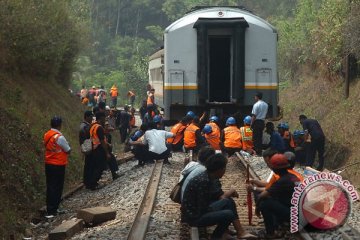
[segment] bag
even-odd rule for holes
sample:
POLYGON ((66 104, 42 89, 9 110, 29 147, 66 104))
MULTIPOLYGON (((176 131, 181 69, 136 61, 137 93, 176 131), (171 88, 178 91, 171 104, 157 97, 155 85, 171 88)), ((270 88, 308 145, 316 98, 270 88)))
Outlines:
POLYGON ((90 152, 91 154, 92 148, 92 143, 91 139, 85 139, 85 140, 81 145, 81 150, 83 154, 88 155, 90 152))
POLYGON ((178 182, 172 190, 170 194, 170 196, 171 200, 175 202, 176 203, 181 204, 181 191, 183 180, 179 182, 178 182))

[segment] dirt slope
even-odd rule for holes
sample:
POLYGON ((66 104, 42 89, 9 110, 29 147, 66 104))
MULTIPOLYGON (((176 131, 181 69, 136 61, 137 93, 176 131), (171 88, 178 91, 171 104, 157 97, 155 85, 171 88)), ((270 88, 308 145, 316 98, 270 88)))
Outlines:
MULTIPOLYGON (((325 133, 327 140, 326 144, 325 163, 325 167, 329 169, 333 169, 357 162, 360 162, 360 137, 360 116, 359 112, 360 108, 360 79, 353 80, 350 87, 350 98, 344 99, 344 86, 342 80, 329 80, 319 74, 314 76, 317 71, 309 71, 302 75, 304 79, 300 79, 301 84, 295 84, 285 83, 285 87, 280 92, 280 103, 284 110, 284 121, 288 121, 293 132, 296 129, 301 129, 298 119, 299 114, 304 114, 319 121, 325 133)), ((347 169, 342 175, 351 180, 356 186, 360 186, 360 163, 347 169)))
POLYGON ((0 235, 8 239, 10 235, 14 234, 15 239, 20 239, 28 224, 31 217, 45 202, 45 183, 42 139, 44 132, 50 128, 50 120, 53 115, 61 115, 64 121, 62 131, 74 150, 70 158, 70 163, 66 173, 66 189, 78 179, 81 179, 82 165, 78 148, 77 136, 79 124, 82 118, 83 109, 77 98, 71 95, 67 90, 55 83, 48 81, 36 81, 18 76, 8 76, 1 73, 0 78, 0 164, 0 235))

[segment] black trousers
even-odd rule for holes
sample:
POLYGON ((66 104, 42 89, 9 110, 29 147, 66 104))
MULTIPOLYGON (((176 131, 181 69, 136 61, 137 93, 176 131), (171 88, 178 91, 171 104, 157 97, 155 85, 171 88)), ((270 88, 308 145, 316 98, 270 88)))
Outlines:
POLYGON ((116 158, 113 153, 109 153, 111 154, 111 158, 109 159, 107 159, 107 164, 112 174, 112 175, 117 174, 115 173, 119 170, 118 165, 116 159, 116 158))
POLYGON ((132 150, 131 151, 134 155, 137 160, 138 158, 139 164, 139 165, 143 165, 145 162, 149 161, 149 159, 148 154, 149 156, 148 146, 146 145, 134 145, 132 150))
POLYGON ((47 213, 50 215, 56 215, 61 199, 64 184, 65 170, 65 165, 63 166, 59 166, 55 165, 45 164, 46 183, 47 187, 46 193, 46 197, 47 213))
POLYGON ((100 146, 93 150, 89 156, 89 158, 87 170, 88 170, 86 183, 84 182, 85 186, 90 189, 96 187, 101 177, 103 171, 105 170, 107 162, 106 158, 106 154, 104 150, 101 146, 100 146))
POLYGON ((325 142, 325 138, 323 137, 324 138, 312 139, 311 138, 311 142, 306 148, 306 165, 311 167, 313 166, 316 154, 317 151, 318 153, 319 165, 317 168, 318 170, 322 170, 324 166, 324 158, 325 142))
POLYGON ((167 148, 168 146, 167 150, 160 154, 155 153, 150 151, 148 153, 149 160, 157 160, 164 159, 164 161, 167 161, 170 155, 170 149, 168 145, 167 148))
POLYGON ((273 234, 276 229, 284 222, 289 222, 290 220, 290 207, 288 207, 284 205, 275 199, 271 198, 265 198, 267 199, 263 199, 259 205, 259 209, 263 215, 266 231, 269 234, 273 234))
POLYGON ((124 143, 127 137, 128 131, 127 133, 128 129, 128 126, 120 126, 119 130, 120 132, 120 137, 121 143, 124 143))
POLYGON ((265 127, 265 123, 264 120, 256 119, 253 123, 252 127, 253 131, 253 136, 254 150, 259 154, 261 154, 262 148, 262 142, 263 132, 265 127))

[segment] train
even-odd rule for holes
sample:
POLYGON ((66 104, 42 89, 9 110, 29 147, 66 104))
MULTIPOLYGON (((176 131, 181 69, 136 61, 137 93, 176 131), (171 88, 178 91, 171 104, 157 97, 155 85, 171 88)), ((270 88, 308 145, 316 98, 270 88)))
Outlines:
POLYGON ((250 114, 256 92, 262 92, 263 98, 269 105, 268 118, 274 118, 279 117, 278 96, 278 88, 279 84, 277 64, 277 48, 278 34, 276 29, 266 21, 243 7, 215 6, 210 7, 196 7, 179 19, 168 26, 164 32, 164 46, 149 57, 149 83, 155 90, 155 102, 164 112, 164 120, 179 120, 190 110, 198 113, 204 111, 221 116, 227 116, 238 113, 245 115, 250 114))

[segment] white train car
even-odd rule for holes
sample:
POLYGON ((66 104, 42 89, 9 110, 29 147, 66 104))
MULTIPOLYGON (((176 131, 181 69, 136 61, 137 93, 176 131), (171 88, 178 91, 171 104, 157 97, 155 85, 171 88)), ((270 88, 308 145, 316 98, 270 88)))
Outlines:
POLYGON ((220 114, 228 115, 238 112, 249 114, 254 101, 254 94, 259 91, 263 93, 263 98, 270 106, 269 117, 274 117, 278 115, 278 81, 277 58, 277 32, 275 28, 264 20, 248 11, 238 7, 198 7, 166 28, 164 35, 164 48, 150 57, 149 70, 150 83, 156 88, 156 103, 164 109, 165 119, 179 119, 189 110, 200 112, 204 110, 211 110, 220 114))

